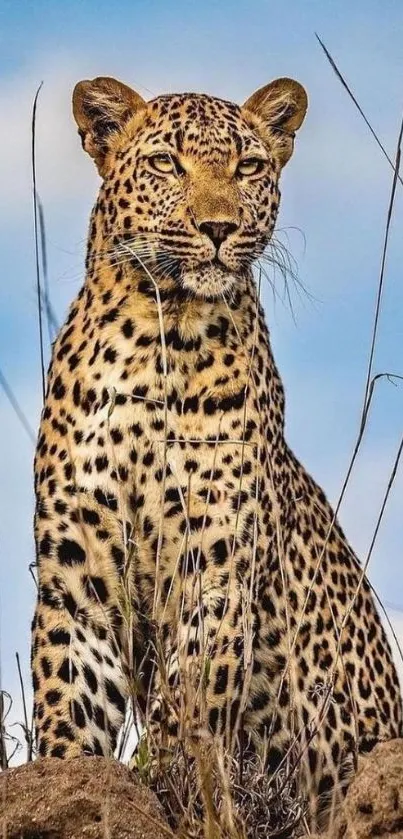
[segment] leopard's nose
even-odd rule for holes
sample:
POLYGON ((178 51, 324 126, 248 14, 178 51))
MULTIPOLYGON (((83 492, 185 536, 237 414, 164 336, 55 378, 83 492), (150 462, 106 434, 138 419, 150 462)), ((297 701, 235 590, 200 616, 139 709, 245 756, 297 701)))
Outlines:
POLYGON ((200 232, 206 234, 210 239, 218 250, 220 246, 230 234, 236 231, 238 226, 235 222, 230 222, 203 221, 205 222, 200 223, 199 228, 200 232))

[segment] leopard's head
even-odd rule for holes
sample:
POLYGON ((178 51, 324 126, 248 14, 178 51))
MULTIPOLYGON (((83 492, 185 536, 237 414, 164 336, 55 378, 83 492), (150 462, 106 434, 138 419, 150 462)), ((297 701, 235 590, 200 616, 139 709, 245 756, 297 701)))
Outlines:
POLYGON ((302 124, 307 109, 307 97, 302 85, 290 79, 278 79, 255 92, 242 107, 210 96, 192 93, 164 95, 147 102, 135 91, 114 79, 102 77, 78 83, 73 93, 73 109, 84 148, 94 159, 103 181, 97 207, 103 218, 103 234, 113 247, 122 249, 156 279, 163 274, 173 277, 180 286, 198 296, 213 297, 227 292, 265 248, 273 232, 279 205, 279 176, 293 150, 295 132, 302 124))

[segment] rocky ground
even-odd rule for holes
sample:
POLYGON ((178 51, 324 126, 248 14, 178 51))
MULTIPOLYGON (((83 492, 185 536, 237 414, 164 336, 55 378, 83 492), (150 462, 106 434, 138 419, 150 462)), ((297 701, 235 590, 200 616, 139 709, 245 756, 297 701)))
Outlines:
POLYGON ((136 784, 130 771, 120 763, 99 757, 89 758, 83 757, 70 761, 48 758, 0 773, 0 839, 165 839, 173 834, 163 819, 161 808, 155 796, 145 788, 136 784))
MULTIPOLYGON (((163 839, 173 835, 162 814, 161 806, 154 794, 136 783, 131 772, 119 763, 101 758, 81 758, 68 762, 53 758, 36 762, 0 773, 0 839, 163 839)), ((380 744, 362 764, 347 796, 343 812, 339 813, 329 832, 319 839, 368 839, 376 837, 403 839, 403 740, 398 740, 388 743, 380 744)))
POLYGON ((349 789, 342 812, 337 817, 328 834, 320 839, 368 839, 376 837, 403 839, 403 739, 380 744, 362 761, 356 777, 349 789))

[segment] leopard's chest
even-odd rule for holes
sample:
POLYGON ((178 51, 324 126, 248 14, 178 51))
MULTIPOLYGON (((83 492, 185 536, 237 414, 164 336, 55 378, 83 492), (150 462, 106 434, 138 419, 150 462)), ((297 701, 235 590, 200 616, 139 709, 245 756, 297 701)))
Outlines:
POLYGON ((137 489, 143 487, 146 503, 161 505, 161 482, 167 489, 167 504, 171 504, 173 497, 183 506, 185 495, 191 507, 199 507, 195 500, 198 496, 205 505, 206 500, 222 499, 230 497, 234 507, 233 497, 256 472, 259 448, 262 443, 263 428, 261 415, 246 374, 232 379, 222 375, 220 368, 207 372, 196 370, 186 374, 178 367, 175 372, 168 375, 166 385, 157 378, 150 382, 147 391, 141 389, 141 385, 134 386, 132 402, 125 421, 128 439, 134 434, 137 457, 133 477, 137 489))
POLYGON ((117 498, 137 531, 155 547, 155 531, 163 525, 165 540, 174 543, 190 534, 196 534, 209 525, 245 539, 252 527, 251 520, 260 511, 265 481, 264 453, 267 446, 267 428, 276 424, 276 382, 270 374, 270 358, 267 350, 254 348, 251 334, 242 345, 237 335, 224 331, 221 322, 221 331, 201 340, 200 336, 189 338, 180 345, 175 333, 167 331, 165 343, 157 336, 139 335, 131 346, 120 332, 118 341, 113 335, 113 364, 106 365, 104 346, 94 364, 82 365, 81 406, 88 404, 87 391, 91 388, 97 397, 88 410, 75 411, 80 437, 79 446, 72 442, 77 480, 82 489, 92 491, 97 487, 117 498))

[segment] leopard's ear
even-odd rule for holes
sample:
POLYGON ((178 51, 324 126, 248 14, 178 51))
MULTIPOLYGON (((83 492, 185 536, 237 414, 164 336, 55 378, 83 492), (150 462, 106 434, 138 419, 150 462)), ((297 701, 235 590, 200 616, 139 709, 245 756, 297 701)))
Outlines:
POLYGON ((76 85, 73 94, 73 114, 77 123, 83 147, 94 160, 99 171, 102 176, 105 157, 108 151, 108 143, 111 135, 121 130, 128 119, 146 104, 140 95, 123 83, 113 78, 105 77, 99 77, 92 80, 83 80, 76 85))
POLYGON ((243 109, 259 117, 274 136, 276 140, 276 148, 282 167, 289 160, 293 151, 295 133, 303 123, 308 105, 307 93, 300 83, 288 78, 280 78, 257 90, 243 105, 243 109))

